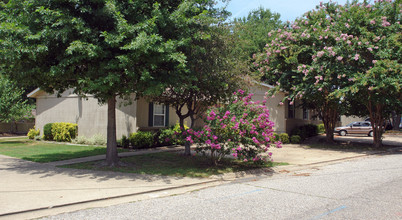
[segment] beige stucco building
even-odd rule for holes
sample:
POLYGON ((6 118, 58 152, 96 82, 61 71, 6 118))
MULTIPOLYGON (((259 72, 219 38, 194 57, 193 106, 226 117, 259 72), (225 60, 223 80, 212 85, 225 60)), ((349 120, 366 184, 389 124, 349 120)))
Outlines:
MULTIPOLYGON (((36 99, 36 114, 35 125, 42 133, 44 124, 55 122, 69 122, 78 124, 78 135, 89 137, 96 134, 102 135, 106 137, 107 127, 107 105, 99 105, 96 99, 90 95, 85 98, 81 98, 70 90, 64 92, 59 98, 54 94, 50 94, 38 89, 27 95, 36 99)), ((174 125, 179 121, 174 108, 164 106, 149 102, 144 99, 135 100, 133 95, 132 102, 128 104, 119 99, 117 102, 116 116, 117 136, 119 138, 123 135, 127 135, 138 130, 152 130, 174 125)), ((278 104, 285 98, 285 93, 279 92, 273 97, 268 99, 267 105, 270 111, 270 118, 275 124, 274 128, 276 132, 281 133, 285 132, 290 133, 292 129, 298 126, 309 123, 319 124, 320 121, 312 119, 311 111, 301 109, 289 104, 286 100, 283 105, 278 104)), ((261 83, 250 88, 250 92, 254 93, 253 101, 263 100, 266 92, 273 87, 269 85, 261 83)), ((188 119, 185 124, 190 124, 188 119)))

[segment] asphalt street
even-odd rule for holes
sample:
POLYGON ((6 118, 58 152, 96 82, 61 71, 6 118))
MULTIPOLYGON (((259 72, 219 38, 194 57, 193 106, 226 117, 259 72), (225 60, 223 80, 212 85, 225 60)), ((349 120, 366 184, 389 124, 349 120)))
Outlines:
POLYGON ((359 158, 334 164, 317 166, 295 171, 282 170, 270 177, 265 177, 242 179, 217 186, 180 195, 165 197, 161 194, 154 193, 151 199, 106 207, 89 209, 48 217, 44 219, 258 219, 392 219, 402 219, 402 153, 387 155, 377 155, 359 158))

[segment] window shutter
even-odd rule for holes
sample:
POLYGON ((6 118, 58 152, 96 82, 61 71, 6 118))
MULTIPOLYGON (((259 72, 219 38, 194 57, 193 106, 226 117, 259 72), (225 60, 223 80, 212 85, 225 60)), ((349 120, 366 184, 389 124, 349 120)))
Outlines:
POLYGON ((149 116, 148 125, 149 127, 153 127, 153 102, 150 102, 149 105, 149 116))
POLYGON ((169 105, 164 106, 166 107, 165 116, 165 126, 168 127, 169 125, 169 105))

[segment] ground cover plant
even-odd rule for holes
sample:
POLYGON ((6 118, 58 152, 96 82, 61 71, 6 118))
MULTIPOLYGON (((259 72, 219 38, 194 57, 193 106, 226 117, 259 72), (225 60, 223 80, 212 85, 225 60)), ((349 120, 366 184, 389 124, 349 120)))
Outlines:
POLYGON ((59 166, 65 168, 86 169, 106 171, 114 171, 128 173, 148 174, 155 175, 163 175, 184 177, 208 177, 212 175, 216 175, 231 172, 245 171, 260 168, 267 168, 280 165, 287 165, 287 163, 281 163, 269 162, 262 164, 255 164, 251 162, 246 163, 242 161, 225 158, 223 159, 216 165, 208 158, 203 156, 196 156, 194 155, 189 157, 172 152, 161 152, 163 153, 158 153, 139 155, 123 158, 120 160, 126 165, 117 167, 110 167, 100 166, 100 161, 90 162, 69 165, 59 166))
MULTIPOLYGON (((18 158, 35 162, 43 163, 77 158, 106 154, 106 147, 96 147, 90 146, 74 145, 54 143, 49 143, 30 140, 26 138, 8 138, 6 139, 0 139, 0 154, 18 158)), ((123 149, 119 149, 120 152, 127 151, 123 149)))

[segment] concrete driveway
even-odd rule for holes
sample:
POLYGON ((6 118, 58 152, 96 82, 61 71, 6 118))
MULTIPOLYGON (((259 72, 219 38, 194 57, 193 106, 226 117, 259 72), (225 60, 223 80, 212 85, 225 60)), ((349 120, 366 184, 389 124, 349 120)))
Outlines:
MULTIPOLYGON (((373 144, 373 137, 370 137, 366 135, 351 135, 343 136, 335 135, 334 138, 337 141, 347 141, 351 142, 369 144, 373 144)), ((383 144, 385 145, 398 147, 402 147, 402 135, 384 135, 383 138, 383 144)))

